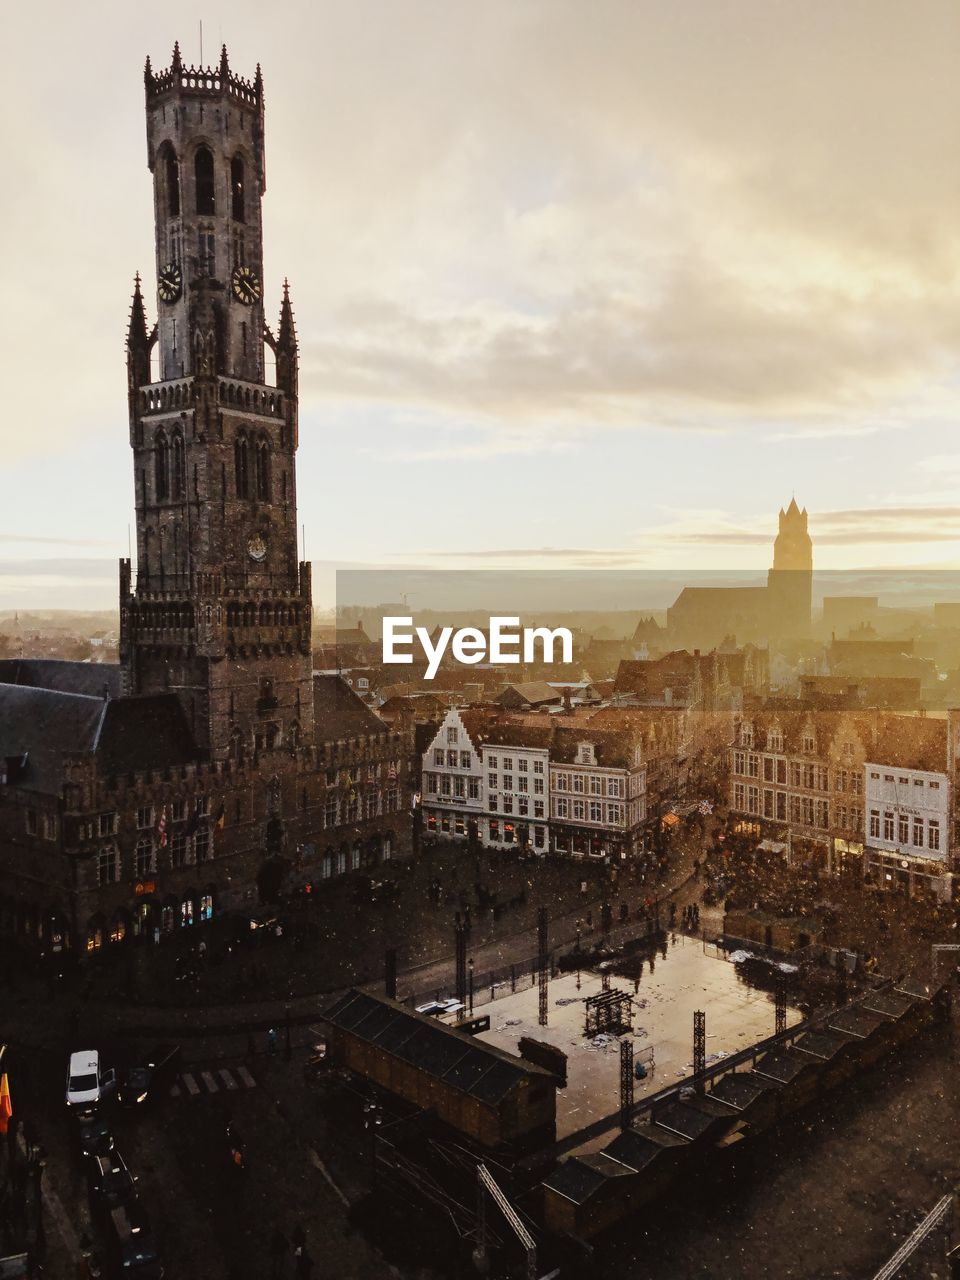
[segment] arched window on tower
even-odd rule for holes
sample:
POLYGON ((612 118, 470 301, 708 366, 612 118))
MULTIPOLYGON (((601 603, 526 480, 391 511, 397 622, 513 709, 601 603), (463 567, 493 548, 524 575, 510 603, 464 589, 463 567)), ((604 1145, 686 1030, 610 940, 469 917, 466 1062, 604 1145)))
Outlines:
POLYGON ((242 223, 245 222, 244 164, 242 157, 238 155, 231 160, 231 178, 232 216, 234 220, 242 223))
POLYGON ((245 432, 240 432, 237 437, 235 443, 235 474, 236 492, 238 498, 245 498, 249 496, 249 463, 248 442, 245 432))
POLYGON ((164 146, 163 168, 166 191, 167 214, 171 217, 178 216, 181 210, 180 201, 180 183, 179 166, 176 154, 169 143, 164 146))
POLYGON ((196 151, 195 162, 195 176, 196 212, 201 215, 211 215, 215 213, 215 199, 214 162, 212 154, 207 147, 202 146, 196 151))
POLYGON ((173 434, 172 445, 172 494, 175 499, 182 500, 186 494, 186 479, 184 442, 182 434, 178 431, 173 434))
POLYGON ((269 443, 266 437, 262 436, 257 440, 256 455, 256 495, 259 501, 270 501, 270 462, 269 443))
POLYGON ((154 451, 155 477, 155 496, 158 501, 165 500, 169 495, 169 445, 164 431, 161 429, 156 433, 154 451))

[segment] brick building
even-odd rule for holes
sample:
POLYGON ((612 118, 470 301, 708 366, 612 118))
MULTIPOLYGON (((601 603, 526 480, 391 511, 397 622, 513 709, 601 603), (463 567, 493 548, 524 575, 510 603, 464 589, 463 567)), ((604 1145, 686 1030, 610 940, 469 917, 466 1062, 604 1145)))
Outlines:
POLYGON ((297 555, 298 342, 286 283, 275 335, 264 319, 261 202, 265 190, 263 89, 260 73, 250 82, 230 71, 225 49, 216 68, 184 68, 177 46, 167 71, 145 71, 148 159, 154 187, 158 319, 150 327, 138 276, 127 333, 129 435, 134 467, 138 564, 120 562, 120 665, 23 664, 0 672, 0 927, 45 948, 87 948, 198 923, 223 910, 314 877, 319 880, 410 850, 411 732, 386 726, 336 674, 313 676, 310 566, 297 555), (266 382, 265 347, 275 359, 276 383, 266 382))

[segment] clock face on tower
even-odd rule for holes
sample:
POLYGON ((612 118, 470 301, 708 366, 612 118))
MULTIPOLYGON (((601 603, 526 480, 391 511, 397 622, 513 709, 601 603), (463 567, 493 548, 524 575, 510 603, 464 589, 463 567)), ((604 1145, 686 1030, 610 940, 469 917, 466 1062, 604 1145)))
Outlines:
POLYGON ((233 273, 232 280, 233 292, 237 299, 245 305, 251 305, 261 298, 261 284, 254 270, 247 266, 238 266, 233 273))
POLYGON ((161 268, 158 277, 158 293, 161 300, 166 303, 173 303, 180 297, 182 289, 182 275, 179 266, 175 263, 165 265, 161 268))

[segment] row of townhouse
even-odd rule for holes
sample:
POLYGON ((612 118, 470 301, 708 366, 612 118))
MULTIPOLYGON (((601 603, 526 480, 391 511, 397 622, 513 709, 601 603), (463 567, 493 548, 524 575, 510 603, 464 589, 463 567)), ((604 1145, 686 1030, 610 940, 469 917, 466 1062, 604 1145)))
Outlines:
POLYGON ((851 857, 867 880, 880 888, 900 888, 910 893, 927 892, 941 899, 951 896, 958 847, 953 804, 960 713, 949 712, 946 719, 899 715, 883 711, 843 712, 779 711, 746 715, 736 726, 730 754, 729 804, 735 827, 798 859, 810 860, 837 874, 851 857))
POLYGON ((539 716, 533 724, 480 709, 449 709, 423 756, 422 799, 425 833, 452 839, 474 839, 487 848, 521 847, 580 856, 625 858, 643 848, 643 830, 647 818, 646 775, 642 736, 633 730, 591 725, 588 719, 572 723, 539 716))

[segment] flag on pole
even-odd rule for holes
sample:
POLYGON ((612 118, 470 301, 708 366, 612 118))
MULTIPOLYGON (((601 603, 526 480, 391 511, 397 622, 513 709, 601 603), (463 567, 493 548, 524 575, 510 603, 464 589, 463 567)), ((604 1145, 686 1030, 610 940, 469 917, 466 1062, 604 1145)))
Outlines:
POLYGON ((388 776, 389 781, 392 783, 397 781, 397 769, 395 763, 391 760, 388 776))
POLYGON ((8 1077, 4 1072, 0 1078, 0 1134, 6 1135, 8 1129, 8 1125, 13 1113, 8 1077))
POLYGON ((167 824, 166 805, 162 805, 157 826, 158 845, 161 849, 165 847, 167 843, 167 837, 166 830, 167 824))
POLYGON ((223 830, 225 825, 225 802, 221 801, 215 824, 218 830, 223 830))

